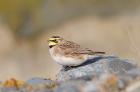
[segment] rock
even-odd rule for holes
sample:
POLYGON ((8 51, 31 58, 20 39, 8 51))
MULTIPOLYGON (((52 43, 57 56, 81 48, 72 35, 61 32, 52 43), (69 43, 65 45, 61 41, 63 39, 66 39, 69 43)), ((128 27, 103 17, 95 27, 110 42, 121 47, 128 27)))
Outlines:
POLYGON ((60 83, 60 84, 56 90, 54 91, 57 92, 118 92, 118 80, 117 76, 116 76, 113 74, 103 74, 103 76, 98 77, 94 77, 90 79, 92 80, 88 80, 88 81, 81 78, 79 79, 71 79, 60 83))
POLYGON ((53 92, 53 90, 55 87, 56 86, 56 82, 53 81, 49 79, 39 78, 33 78, 26 81, 19 80, 12 78, 10 79, 9 79, 1 83, 0 84, 0 92, 53 92))
POLYGON ((139 92, 140 82, 139 83, 140 75, 138 79, 133 77, 133 76, 128 75, 127 73, 120 75, 115 74, 111 73, 102 73, 104 74, 100 74, 102 75, 98 77, 96 76, 90 77, 86 79, 81 77, 81 78, 76 79, 72 79, 64 81, 61 81, 57 88, 54 92, 134 92, 132 91, 136 92, 139 92))
POLYGON ((140 92, 140 68, 135 65, 128 60, 124 60, 117 57, 113 57, 109 56, 107 57, 96 57, 90 60, 89 60, 83 64, 82 65, 70 68, 64 68, 58 73, 57 77, 57 81, 53 81, 49 79, 39 78, 33 78, 26 81, 16 80, 18 79, 13 79, 13 78, 0 83, 0 92, 140 92))
POLYGON ((54 89, 56 85, 57 84, 53 81, 49 79, 39 78, 33 78, 27 81, 28 86, 29 84, 31 89, 29 90, 32 90, 34 92, 52 92, 52 89, 54 89))
POLYGON ((126 89, 125 92, 140 92, 140 80, 136 81, 135 82, 130 84, 126 89))
POLYGON ((97 79, 93 78, 91 82, 90 80, 85 86, 86 87, 84 87, 82 92, 118 92, 118 78, 115 74, 111 74, 105 73, 107 74, 102 74, 102 76, 101 76, 97 79))
POLYGON ((130 70, 129 69, 128 74, 129 76, 138 77, 140 76, 140 68, 135 68, 130 70))
POLYGON ((0 92, 23 92, 19 90, 18 90, 15 88, 10 88, 2 87, 4 88, 0 88, 0 92))
POLYGON ((33 86, 40 86, 40 88, 42 84, 42 88, 44 85, 44 87, 49 88, 55 88, 53 87, 57 84, 55 82, 49 79, 39 78, 33 78, 29 80, 27 80, 27 83, 33 86))
POLYGON ((81 92, 81 90, 86 83, 86 81, 82 80, 71 80, 64 82, 60 84, 56 90, 53 92, 81 92))
POLYGON ((133 84, 130 86, 133 86, 134 82, 138 80, 139 82, 140 80, 140 68, 137 67, 137 68, 132 69, 127 72, 127 73, 116 76, 118 77, 118 86, 120 90, 124 90, 128 85, 133 84))
POLYGON ((5 81, 2 83, 1 84, 0 88, 0 92, 26 92, 28 91, 24 91, 22 90, 27 88, 26 82, 25 84, 25 81, 14 79, 16 78, 12 78, 10 79, 9 79, 5 81))
POLYGON ((108 56, 106 57, 96 57, 92 59, 88 60, 83 64, 79 66, 74 67, 68 70, 64 69, 60 69, 62 70, 57 74, 57 81, 63 81, 71 79, 76 79, 80 77, 89 76, 87 77, 92 76, 100 76, 101 74, 108 73, 113 73, 119 75, 126 73, 131 69, 137 68, 136 67, 136 65, 132 63, 131 64, 129 60, 127 60, 121 59, 117 57, 108 56))
POLYGON ((18 89, 21 87, 22 87, 26 85, 25 81, 14 79, 16 78, 12 78, 5 81, 6 82, 1 83, 3 87, 7 88, 11 88, 18 89))

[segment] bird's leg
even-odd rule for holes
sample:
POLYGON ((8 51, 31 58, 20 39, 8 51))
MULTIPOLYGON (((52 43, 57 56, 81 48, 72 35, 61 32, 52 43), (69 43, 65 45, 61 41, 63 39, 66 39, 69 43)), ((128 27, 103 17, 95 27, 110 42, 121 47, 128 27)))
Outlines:
POLYGON ((71 69, 73 67, 71 66, 61 66, 63 67, 62 70, 67 71, 71 69))

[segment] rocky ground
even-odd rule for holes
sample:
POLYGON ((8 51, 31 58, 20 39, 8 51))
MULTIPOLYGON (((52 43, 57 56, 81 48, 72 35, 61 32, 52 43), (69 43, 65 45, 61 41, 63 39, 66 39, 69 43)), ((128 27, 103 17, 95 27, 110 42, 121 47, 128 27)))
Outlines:
POLYGON ((53 80, 42 78, 33 78, 26 81, 23 81, 14 79, 10 79, 4 82, 0 82, 0 92, 140 92, 140 69, 136 64, 130 63, 133 62, 126 59, 121 59, 117 57, 111 56, 102 57, 98 56, 100 57, 96 57, 93 59, 89 60, 85 63, 79 66, 73 67, 63 67, 57 75, 57 80, 53 80))

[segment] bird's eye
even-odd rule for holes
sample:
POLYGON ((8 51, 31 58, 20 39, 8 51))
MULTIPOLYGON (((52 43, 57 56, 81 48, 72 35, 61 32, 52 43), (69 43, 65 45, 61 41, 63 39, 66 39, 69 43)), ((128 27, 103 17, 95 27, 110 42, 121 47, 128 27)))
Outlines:
POLYGON ((55 39, 56 40, 49 40, 56 43, 59 42, 55 39))

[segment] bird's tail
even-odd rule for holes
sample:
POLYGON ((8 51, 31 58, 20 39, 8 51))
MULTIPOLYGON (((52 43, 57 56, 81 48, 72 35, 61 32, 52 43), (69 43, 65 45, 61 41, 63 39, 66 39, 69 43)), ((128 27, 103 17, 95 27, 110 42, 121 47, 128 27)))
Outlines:
POLYGON ((98 52, 93 52, 93 54, 105 54, 105 52, 104 52, 96 51, 98 52))
POLYGON ((102 55, 100 54, 105 54, 105 52, 97 51, 87 50, 90 52, 87 54, 91 55, 95 55, 99 54, 102 55))
POLYGON ((92 59, 97 57, 101 57, 105 55, 102 55, 106 53, 105 52, 95 51, 94 53, 94 51, 88 54, 88 59, 92 59))

